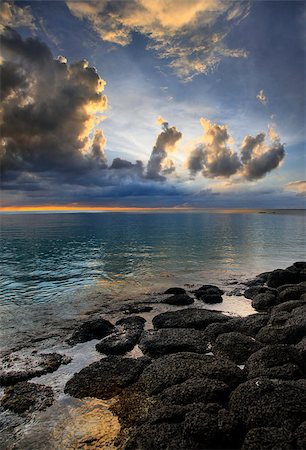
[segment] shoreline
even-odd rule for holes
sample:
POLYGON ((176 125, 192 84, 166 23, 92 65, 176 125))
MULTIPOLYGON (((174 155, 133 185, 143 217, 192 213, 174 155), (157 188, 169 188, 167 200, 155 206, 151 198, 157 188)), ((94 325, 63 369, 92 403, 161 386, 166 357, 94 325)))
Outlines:
MULTIPOLYGON (((7 445, 17 443, 18 448, 33 448, 34 441, 47 437, 46 449, 58 442, 57 448, 69 448, 69 439, 75 443, 76 424, 81 416, 90 418, 80 431, 81 439, 89 439, 87 448, 122 448, 126 449, 173 448, 268 448, 268 442, 279 448, 299 448, 300 442, 305 442, 306 418, 305 403, 306 369, 306 263, 297 263, 286 269, 262 274, 246 283, 244 295, 250 300, 258 313, 240 317, 213 310, 228 296, 216 286, 176 288, 139 303, 129 302, 114 314, 102 314, 97 312, 79 325, 72 333, 69 340, 50 348, 46 347, 26 356, 27 364, 14 371, 16 360, 10 362, 7 355, 7 374, 0 373, 3 396, 1 400, 1 420, 4 424, 2 441, 7 445), (290 408, 289 397, 295 399, 295 413, 290 408), (253 407, 263 401, 259 414, 253 407), (69 426, 65 421, 70 414, 74 419, 69 426), (59 445, 65 433, 64 447, 59 445)), ((232 284, 233 292, 238 285, 232 284)))

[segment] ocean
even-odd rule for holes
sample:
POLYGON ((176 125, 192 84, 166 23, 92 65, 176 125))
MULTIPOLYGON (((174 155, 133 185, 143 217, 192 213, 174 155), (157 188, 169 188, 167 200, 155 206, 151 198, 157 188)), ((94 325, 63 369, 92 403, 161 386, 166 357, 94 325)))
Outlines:
MULTIPOLYGON (((108 311, 121 301, 143 297, 153 292, 162 292, 166 287, 213 283, 226 286, 264 271, 287 267, 295 261, 305 259, 306 252, 304 211, 263 211, 255 213, 203 212, 173 212, 37 213, 1 214, 1 250, 0 339, 2 351, 38 336, 42 330, 58 328, 81 315, 97 309, 108 311)), ((243 309, 245 305, 237 299, 233 313, 239 314, 239 308, 243 309)), ((233 302, 226 308, 231 309, 233 302)))

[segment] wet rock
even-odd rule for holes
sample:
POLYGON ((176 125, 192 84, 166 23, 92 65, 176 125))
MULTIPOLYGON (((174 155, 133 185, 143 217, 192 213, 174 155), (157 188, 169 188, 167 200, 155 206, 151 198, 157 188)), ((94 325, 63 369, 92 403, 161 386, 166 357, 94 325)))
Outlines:
POLYGON ((194 299, 188 295, 186 294, 177 294, 163 300, 162 303, 168 304, 171 305, 183 306, 184 305, 189 305, 193 303, 194 303, 194 299))
POLYGON ((144 313, 152 311, 153 307, 149 306, 146 306, 129 304, 124 306, 119 310, 125 313, 123 314, 135 314, 144 313))
POLYGON ((178 287, 174 287, 167 289, 164 293, 164 294, 168 294, 177 295, 186 294, 186 290, 182 288, 178 287))
POLYGON ((303 360, 306 368, 306 337, 304 337, 299 343, 295 345, 295 347, 299 352, 303 360))
POLYGON ((205 302, 209 304, 220 303, 223 301, 222 296, 223 293, 224 295, 224 291, 213 285, 203 285, 198 289, 193 291, 196 298, 205 302))
POLYGON ((271 316, 272 316, 277 313, 280 312, 284 311, 290 313, 296 308, 305 304, 305 300, 294 300, 290 301, 287 301, 278 305, 274 306, 271 312, 271 316))
POLYGON ((230 390, 228 385, 221 381, 207 378, 190 378, 183 382, 172 386, 162 391, 162 392, 158 397, 158 401, 162 404, 185 405, 199 402, 202 403, 217 403, 224 404, 229 396, 230 390))
POLYGON ((265 292, 267 293, 262 293, 258 294, 253 298, 252 303, 252 307, 256 310, 261 312, 264 311, 269 311, 276 303, 276 297, 275 295, 270 293, 271 292, 265 292))
POLYGON ((245 289, 244 296, 249 299, 254 299, 257 295, 261 294, 265 294, 268 293, 272 295, 276 296, 277 291, 268 287, 264 286, 253 286, 246 290, 245 289))
POLYGON ((233 415, 224 409, 220 408, 220 405, 211 403, 212 404, 204 405, 200 403, 194 406, 185 416, 184 427, 184 435, 190 439, 191 437, 196 443, 196 448, 204 449, 223 448, 239 448, 239 438, 237 441, 237 423, 233 415))
POLYGON ((186 328, 205 329, 210 323, 219 322, 225 322, 229 320, 229 317, 221 313, 215 311, 211 311, 202 309, 195 309, 191 308, 177 311, 166 312, 158 315, 153 318, 153 325, 155 329, 166 328, 186 328))
POLYGON ((218 335, 225 333, 233 332, 237 332, 254 337, 262 327, 263 327, 268 323, 269 317, 267 314, 254 314, 246 317, 240 318, 242 317, 231 319, 227 322, 217 323, 213 323, 207 326, 205 330, 205 334, 210 341, 214 341, 218 335))
POLYGON ((243 381, 244 377, 243 371, 230 361, 224 358, 216 358, 214 356, 183 352, 170 355, 163 356, 153 361, 151 365, 145 368, 139 380, 150 395, 157 394, 161 392, 167 388, 176 384, 181 383, 191 378, 211 378, 217 380, 222 381, 230 386, 234 386, 243 381))
POLYGON ((4 357, 1 359, 0 380, 0 385, 5 386, 11 385, 19 382, 28 380, 32 378, 56 371, 60 365, 69 363, 71 359, 57 353, 43 354, 26 353, 16 352, 4 357))
POLYGON ((277 288, 282 285, 289 284, 297 284, 304 280, 304 276, 303 275, 299 273, 281 269, 277 269, 269 273, 269 275, 267 281, 267 286, 274 288, 277 288))
POLYGON ((208 351, 208 343, 203 331, 199 330, 179 328, 165 328, 165 329, 145 331, 142 335, 139 346, 143 353, 151 357, 158 357, 167 354, 179 352, 187 352, 204 353, 208 351))
POLYGON ((292 325, 299 326, 303 328, 304 328, 305 335, 306 337, 306 303, 294 309, 291 313, 289 318, 286 323, 286 325, 292 325))
POLYGON ((79 372, 74 374, 72 378, 66 384, 64 392, 76 398, 93 397, 104 399, 108 399, 120 393, 123 389, 136 381, 145 367, 150 363, 150 359, 146 357, 138 358, 126 358, 118 356, 109 356, 90 365, 79 372))
POLYGON ((204 303, 211 304, 222 303, 223 301, 223 299, 221 295, 215 294, 210 294, 206 293, 203 295, 198 297, 198 299, 202 300, 204 303))
POLYGON ((295 448, 299 450, 305 450, 306 448, 306 421, 302 423, 301 423, 297 429, 296 429, 294 434, 295 442, 295 448))
POLYGON ((155 424, 147 423, 131 431, 129 438, 125 446, 125 450, 142 450, 149 449, 160 450, 173 449, 177 450, 181 449, 183 450, 195 448, 195 443, 185 439, 182 427, 180 423, 170 423, 164 422, 155 424))
POLYGON ((267 427, 266 428, 262 427, 263 428, 255 428, 249 431, 246 436, 241 450, 262 450, 266 449, 277 450, 293 450, 292 439, 292 434, 287 430, 285 428, 267 427))
POLYGON ((145 322, 146 322, 144 318, 137 316, 132 317, 121 319, 116 322, 115 332, 101 340, 96 346, 96 350, 102 353, 107 354, 120 355, 132 350, 139 340, 144 327, 145 322))
POLYGON ((268 276, 264 277, 257 276, 255 279, 252 279, 247 281, 243 283, 244 285, 250 287, 257 286, 261 286, 265 284, 267 277, 268 276))
POLYGON ((265 377, 273 379, 281 379, 286 380, 303 378, 304 374, 304 361, 296 348, 286 345, 270 345, 258 351, 252 355, 250 357, 246 363, 245 368, 249 378, 265 377))
POLYGON ((277 301, 277 303, 281 303, 286 302, 292 300, 299 300, 301 297, 306 291, 306 287, 302 285, 298 285, 292 286, 292 285, 280 290, 278 294, 277 301))
POLYGON ((260 330, 256 336, 257 340, 265 344, 289 344, 289 345, 298 343, 305 335, 305 326, 294 325, 288 326, 290 325, 281 326, 269 325, 264 327, 260 330))
POLYGON ((74 332, 71 337, 67 342, 71 345, 75 345, 75 344, 89 341, 95 339, 101 339, 108 335, 114 331, 114 326, 110 322, 106 320, 101 318, 102 319, 96 319, 88 321, 79 326, 74 332))
POLYGON ((272 314, 271 315, 268 323, 272 325, 280 326, 284 326, 289 318, 290 318, 290 313, 286 311, 277 311, 279 312, 275 312, 272 314))
POLYGON ((305 380, 291 381, 273 381, 263 377, 250 380, 240 385, 231 393, 229 403, 229 409, 238 419, 242 428, 248 429, 262 427, 284 427, 288 429, 293 429, 306 419, 306 397, 305 380))
POLYGON ((35 410, 43 410, 52 405, 53 401, 53 392, 51 388, 43 385, 24 381, 16 384, 5 389, 3 397, 1 401, 1 405, 4 409, 9 410, 15 413, 20 414, 27 412, 31 412, 35 410))
POLYGON ((286 270, 292 271, 295 272, 304 272, 306 269, 306 262, 304 261, 299 261, 294 263, 293 264, 293 265, 286 268, 286 270))
POLYGON ((200 405, 199 405, 191 411, 186 414, 184 424, 184 435, 192 438, 200 444, 200 448, 218 448, 222 439, 218 426, 218 418, 217 414, 212 414, 200 405))
POLYGON ((242 334, 237 332, 232 332, 219 335, 216 340, 212 347, 213 354, 220 354, 226 356, 237 364, 241 364, 245 362, 249 357, 251 355, 261 349, 262 345, 253 338, 242 334))

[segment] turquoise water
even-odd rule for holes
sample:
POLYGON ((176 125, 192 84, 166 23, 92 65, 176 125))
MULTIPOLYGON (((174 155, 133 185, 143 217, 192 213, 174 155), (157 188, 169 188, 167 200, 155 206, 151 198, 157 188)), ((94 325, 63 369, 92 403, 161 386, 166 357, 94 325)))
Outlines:
POLYGON ((290 265, 294 261, 304 259, 306 254, 305 233, 305 213, 261 214, 223 214, 200 212, 156 213, 82 213, 60 214, 1 214, 1 262, 0 325, 3 333, 21 318, 25 329, 31 325, 30 321, 39 322, 39 314, 46 305, 56 309, 61 315, 61 309, 73 306, 77 294, 86 292, 98 287, 101 294, 129 296, 134 289, 151 289, 155 287, 196 282, 222 282, 228 278, 256 273, 290 265))
POLYGON ((1 216, 1 302, 12 303, 35 302, 39 303, 50 301, 57 295, 80 286, 87 286, 100 281, 129 280, 143 284, 164 272, 177 273, 188 271, 190 273, 206 269, 224 273, 231 269, 238 272, 253 271, 285 266, 296 260, 305 258, 305 215, 181 213, 74 213, 72 214, 18 214, 1 216))

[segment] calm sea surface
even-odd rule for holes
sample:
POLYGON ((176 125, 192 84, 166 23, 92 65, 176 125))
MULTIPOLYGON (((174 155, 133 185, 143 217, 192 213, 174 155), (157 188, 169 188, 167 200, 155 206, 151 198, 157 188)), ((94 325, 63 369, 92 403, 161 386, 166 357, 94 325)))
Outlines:
POLYGON ((129 296, 133 293, 177 284, 215 282, 223 283, 227 279, 250 275, 278 267, 283 268, 295 261, 305 259, 306 252, 305 233, 305 214, 291 212, 279 214, 243 214, 194 212, 164 213, 109 213, 34 214, 1 214, 1 264, 0 325, 2 339, 8 339, 15 333, 15 327, 23 331, 40 325, 47 311, 61 315, 69 309, 83 307, 90 292, 98 291, 100 295, 113 296, 115 301, 116 295, 129 296))

